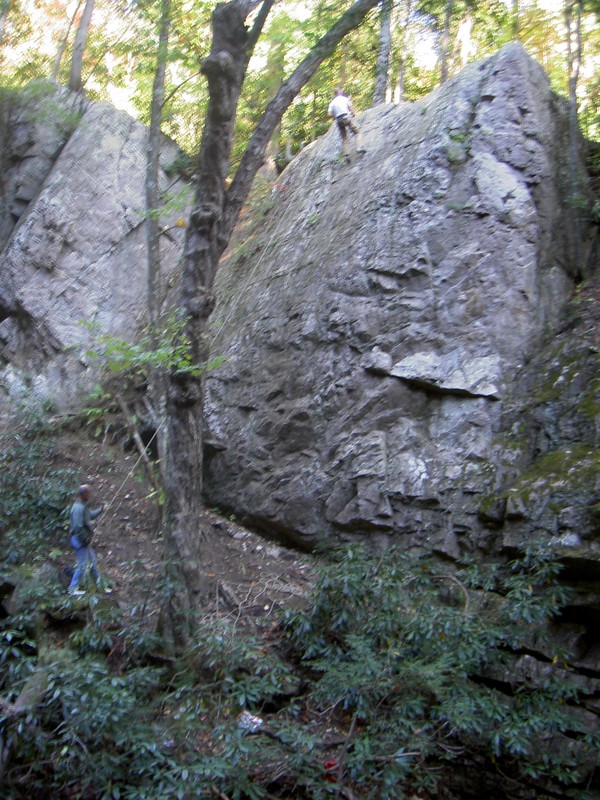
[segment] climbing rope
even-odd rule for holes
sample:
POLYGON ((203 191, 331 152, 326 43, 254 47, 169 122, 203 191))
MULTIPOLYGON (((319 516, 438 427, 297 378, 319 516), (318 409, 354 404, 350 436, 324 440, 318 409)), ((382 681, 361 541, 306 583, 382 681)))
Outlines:
MULTIPOLYGON (((275 238, 286 221, 288 216, 287 211, 282 214, 261 253, 246 278, 238 293, 233 298, 229 305, 229 311, 220 322, 219 330, 223 328, 233 313, 234 307, 245 292, 247 287, 270 249, 275 238)), ((130 479, 144 457, 142 452, 139 456, 118 488, 104 507, 103 522, 107 522, 115 517, 108 518, 105 512, 109 511, 116 499, 120 494, 128 480, 130 479)), ((287 197, 288 210, 292 201, 296 195, 303 187, 317 160, 316 152, 311 158, 305 171, 302 180, 295 186, 287 197)), ((151 445, 167 420, 163 420, 157 427, 146 448, 151 445)), ((217 331, 210 342, 214 344, 218 335, 217 331)))
MULTIPOLYGON (((281 215, 281 216, 260 255, 251 269, 246 275, 246 279, 239 291, 232 299, 229 304, 229 311, 220 322, 217 330, 210 341, 211 345, 215 343, 219 332, 231 318, 234 308, 239 300, 245 292, 256 272, 269 251, 274 240, 289 215, 287 211, 281 215)), ((316 152, 311 158, 302 180, 295 186, 287 197, 287 202, 288 210, 291 206, 291 202, 296 195, 303 187, 317 159, 316 152)))
MULTIPOLYGON (((117 498, 120 494, 128 480, 132 477, 135 471, 144 457, 141 452, 137 459, 129 471, 116 491, 112 495, 111 499, 105 504, 101 522, 105 522, 113 519, 115 515, 113 514, 109 519, 106 515, 106 512, 108 512, 117 498)), ((147 448, 151 445, 165 423, 164 419, 157 427, 154 433, 146 446, 147 448)))

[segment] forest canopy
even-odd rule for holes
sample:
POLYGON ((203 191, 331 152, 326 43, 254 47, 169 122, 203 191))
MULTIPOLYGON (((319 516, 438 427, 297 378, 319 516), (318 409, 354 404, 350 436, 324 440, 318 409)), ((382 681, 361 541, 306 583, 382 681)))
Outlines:
MULTIPOLYGON (((396 102, 417 99, 460 70, 466 63, 493 53, 509 40, 519 40, 546 70, 556 91, 568 97, 573 58, 577 61, 577 102, 581 128, 588 138, 599 139, 598 108, 600 40, 597 9, 591 0, 444 0, 384 0, 319 69, 287 111, 271 145, 271 156, 284 158, 324 133, 329 124, 325 109, 333 87, 342 84, 359 111, 371 105, 375 98, 396 102)), ((67 85, 72 80, 74 60, 80 59, 80 88, 92 100, 106 100, 149 123, 161 4, 156 0, 3 0, 0 4, 0 65, 4 87, 18 87, 38 78, 53 78, 67 85)), ((231 164, 235 166, 266 102, 273 97, 285 78, 348 5, 342 2, 282 0, 274 5, 250 64, 238 110, 236 143, 231 164)), ((199 67, 210 49, 210 17, 216 3, 175 0, 170 5, 170 34, 162 128, 187 152, 196 153, 208 98, 206 83, 199 67)))

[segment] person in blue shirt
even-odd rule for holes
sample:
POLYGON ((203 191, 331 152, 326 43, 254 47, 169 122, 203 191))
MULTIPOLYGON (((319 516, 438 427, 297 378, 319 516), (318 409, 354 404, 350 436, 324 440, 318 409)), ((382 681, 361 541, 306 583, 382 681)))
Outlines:
POLYGON ((78 490, 78 497, 71 507, 69 521, 70 543, 75 551, 77 562, 69 588, 68 593, 75 596, 83 595, 84 591, 79 588, 79 581, 88 569, 97 587, 102 588, 107 594, 112 591, 109 586, 104 586, 101 580, 94 551, 91 546, 94 530, 91 522, 98 517, 104 509, 104 505, 92 510, 88 507, 88 503, 91 498, 91 487, 87 484, 82 484, 78 490))

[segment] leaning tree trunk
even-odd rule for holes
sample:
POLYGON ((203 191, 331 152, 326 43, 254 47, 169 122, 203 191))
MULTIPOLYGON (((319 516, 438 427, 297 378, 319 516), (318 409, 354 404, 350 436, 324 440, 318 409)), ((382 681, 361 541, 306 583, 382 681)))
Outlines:
POLYGON ((84 9, 76 34, 71 62, 69 81, 69 87, 72 91, 79 92, 82 88, 82 73, 83 57, 94 6, 94 0, 87 0, 84 9))
POLYGON ((324 60, 332 54, 339 43, 349 32, 357 28, 372 8, 376 6, 380 0, 357 0, 353 6, 345 12, 329 31, 318 41, 310 52, 283 85, 275 97, 268 104, 248 143, 232 183, 226 195, 222 220, 220 224, 219 258, 228 245, 243 204, 248 196, 254 178, 264 156, 265 149, 274 129, 294 99, 310 79, 324 60))
MULTIPOLYGON (((264 0, 252 30, 246 30, 245 20, 253 5, 247 0, 231 0, 217 6, 212 17, 213 35, 211 50, 201 69, 208 80, 209 100, 200 152, 195 202, 187 231, 180 283, 179 308, 185 322, 185 333, 194 363, 205 364, 208 358, 207 323, 215 302, 213 288, 220 257, 226 248, 256 173, 262 164, 267 145, 284 112, 324 59, 328 57, 347 33, 357 27, 379 0, 358 0, 318 42, 269 103, 251 138, 229 190, 225 189, 232 146, 237 105, 248 62, 273 0, 264 0)), ((163 623, 170 628, 175 642, 181 645, 187 643, 194 628, 194 613, 201 603, 206 589, 201 562, 203 533, 201 527, 203 391, 202 379, 197 374, 172 370, 169 376, 167 394, 167 441, 164 522, 163 527, 170 588, 169 602, 163 607, 163 623)))
POLYGON ((380 24, 379 45, 373 101, 374 106, 385 102, 388 77, 389 63, 391 47, 391 22, 392 0, 383 0, 380 15, 380 24))

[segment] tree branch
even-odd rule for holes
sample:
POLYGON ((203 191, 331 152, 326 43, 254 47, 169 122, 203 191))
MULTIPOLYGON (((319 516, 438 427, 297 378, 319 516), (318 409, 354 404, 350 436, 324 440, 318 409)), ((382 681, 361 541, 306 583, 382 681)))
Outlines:
POLYGON ((147 476, 156 492, 160 490, 150 458, 133 419, 130 414, 126 404, 120 393, 116 393, 116 399, 119 405, 127 426, 140 454, 145 466, 147 476))
POLYGON ((240 213, 241 208, 247 197, 255 175, 262 163, 268 142, 286 110, 303 87, 313 75, 324 60, 334 52, 336 46, 349 32, 357 27, 380 0, 359 0, 343 14, 330 30, 319 40, 270 102, 253 133, 225 199, 223 219, 220 231, 220 254, 225 250, 240 213))
POLYGON ((261 8, 256 18, 249 34, 248 43, 246 49, 246 66, 247 66, 262 31, 268 15, 271 9, 274 4, 275 0, 263 0, 261 8))

